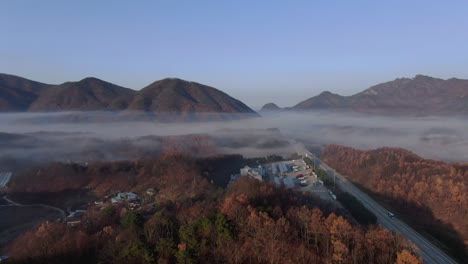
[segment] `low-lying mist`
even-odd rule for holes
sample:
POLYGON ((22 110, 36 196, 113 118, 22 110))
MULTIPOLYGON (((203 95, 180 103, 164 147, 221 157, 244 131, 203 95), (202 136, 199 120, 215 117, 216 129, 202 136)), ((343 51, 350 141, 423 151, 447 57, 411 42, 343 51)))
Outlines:
POLYGON ((18 160, 37 162, 77 160, 81 161, 135 159, 171 150, 185 152, 200 156, 219 154, 240 154, 248 157, 272 155, 286 155, 301 149, 303 144, 307 146, 319 146, 329 144, 339 144, 364 149, 376 148, 385 146, 406 148, 423 157, 449 161, 464 162, 468 161, 468 126, 467 119, 463 117, 389 117, 323 112, 306 112, 302 113, 288 112, 267 114, 262 117, 246 118, 222 118, 217 121, 210 118, 210 121, 168 122, 167 118, 163 120, 151 117, 139 118, 107 112, 87 112, 83 113, 30 113, 0 114, 0 156, 1 166, 14 164, 18 160))

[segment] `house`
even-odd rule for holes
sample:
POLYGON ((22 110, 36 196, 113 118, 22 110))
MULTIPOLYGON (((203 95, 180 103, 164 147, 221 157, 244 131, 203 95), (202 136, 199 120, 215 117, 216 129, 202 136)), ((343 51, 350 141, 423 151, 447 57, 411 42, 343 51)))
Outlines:
POLYGON ((128 202, 132 202, 137 201, 138 197, 136 194, 129 192, 125 193, 123 193, 120 195, 128 201, 128 202))
POLYGON ((125 201, 130 203, 131 202, 135 202, 138 200, 138 196, 134 193, 130 192, 121 192, 116 196, 111 199, 112 204, 124 202, 125 201))
POLYGON ((117 197, 113 197, 111 200, 112 204, 119 203, 123 202, 123 199, 119 196, 115 196, 117 197))

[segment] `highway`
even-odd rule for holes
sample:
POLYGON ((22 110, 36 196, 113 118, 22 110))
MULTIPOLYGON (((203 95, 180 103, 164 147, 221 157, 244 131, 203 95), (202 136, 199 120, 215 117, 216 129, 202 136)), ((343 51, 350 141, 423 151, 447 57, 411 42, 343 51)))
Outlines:
POLYGON ((458 263, 451 258, 417 232, 402 221, 396 218, 392 218, 387 215, 387 210, 362 191, 356 187, 344 177, 323 162, 314 155, 307 151, 308 156, 313 160, 316 165, 318 165, 330 175, 335 175, 336 179, 336 186, 342 190, 351 194, 363 203, 363 205, 376 215, 379 224, 391 231, 400 233, 406 237, 419 247, 420 253, 425 263, 433 264, 448 263, 458 263))

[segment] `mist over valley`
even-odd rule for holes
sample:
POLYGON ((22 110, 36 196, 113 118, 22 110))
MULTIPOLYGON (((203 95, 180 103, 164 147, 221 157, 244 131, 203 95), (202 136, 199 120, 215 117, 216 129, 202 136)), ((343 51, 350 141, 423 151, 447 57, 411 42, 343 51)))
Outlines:
POLYGON ((466 69, 468 34, 468 2, 389 1, 384 4, 367 1, 304 1, 291 3, 264 1, 138 1, 41 1, 0 1, 0 25, 4 38, 0 43, 0 263, 14 264, 154 264, 191 263, 259 264, 310 263, 343 264, 445 264, 468 263, 468 77, 466 69))
POLYGON ((228 121, 169 122, 154 118, 128 118, 113 112, 71 112, 49 113, 22 113, 0 114, 0 123, 3 131, 0 135, 1 159, 35 160, 35 162, 78 160, 85 161, 132 160, 158 154, 165 148, 169 148, 166 142, 170 139, 180 144, 173 150, 196 155, 225 154, 239 154, 249 157, 259 157, 276 154, 287 155, 295 152, 305 146, 318 150, 328 144, 337 144, 363 149, 370 149, 382 147, 399 147, 408 149, 423 157, 453 162, 463 162, 468 160, 468 124, 465 117, 387 117, 372 115, 312 111, 303 113, 292 112, 268 113, 260 117, 239 118, 228 121), (189 146, 195 142, 186 139, 190 135, 197 138, 202 146, 197 151, 189 146))

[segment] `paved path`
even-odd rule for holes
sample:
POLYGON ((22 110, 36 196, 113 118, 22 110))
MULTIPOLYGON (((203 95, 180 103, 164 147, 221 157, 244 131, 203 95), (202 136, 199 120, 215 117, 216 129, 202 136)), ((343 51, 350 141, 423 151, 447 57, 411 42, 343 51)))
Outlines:
POLYGON ((3 198, 5 200, 10 204, 8 205, 1 205, 4 206, 25 206, 23 207, 30 206, 39 206, 53 210, 54 210, 60 213, 62 221, 66 219, 66 212, 59 208, 44 204, 36 204, 26 205, 20 204, 10 199, 5 195, 3 198))

